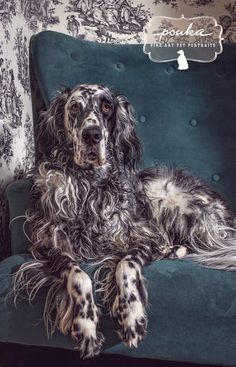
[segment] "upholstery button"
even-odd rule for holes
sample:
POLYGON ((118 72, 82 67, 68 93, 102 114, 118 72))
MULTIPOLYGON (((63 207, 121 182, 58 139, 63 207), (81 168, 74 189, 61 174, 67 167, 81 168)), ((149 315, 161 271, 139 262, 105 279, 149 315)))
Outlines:
POLYGON ((166 67, 165 71, 169 74, 172 74, 174 72, 174 68, 171 66, 167 66, 169 67, 166 67))
POLYGON ((226 68, 223 66, 218 66, 216 70, 216 74, 219 76, 224 76, 226 73, 226 68))
POLYGON ((216 182, 220 181, 220 175, 218 174, 213 174, 212 176, 212 180, 216 182))
POLYGON ((197 126, 198 124, 198 120, 196 119, 191 119, 189 122, 189 124, 193 127, 197 126))
POLYGON ((78 61, 78 54, 77 56, 76 52, 72 52, 70 55, 70 56, 74 61, 78 61))
POLYGON ((139 116, 139 121, 142 123, 146 122, 146 116, 142 115, 139 116))
POLYGON ((123 69, 124 69, 124 65, 122 63, 118 62, 117 64, 116 62, 116 68, 120 70, 123 69))

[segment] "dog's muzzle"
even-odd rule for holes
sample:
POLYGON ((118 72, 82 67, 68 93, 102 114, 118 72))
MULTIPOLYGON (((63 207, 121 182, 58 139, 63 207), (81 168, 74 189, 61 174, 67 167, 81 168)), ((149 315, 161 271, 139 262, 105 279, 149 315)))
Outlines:
POLYGON ((97 126, 92 126, 88 127, 85 127, 82 132, 81 138, 82 148, 80 148, 79 160, 75 159, 76 163, 79 165, 87 167, 85 165, 99 166, 103 165, 105 162, 105 158, 101 148, 102 144, 102 138, 103 140, 102 132, 101 128, 97 126))
POLYGON ((102 133, 100 128, 96 126, 94 127, 88 127, 84 129, 82 135, 82 139, 85 144, 93 146, 94 145, 96 145, 101 141, 102 137, 102 133))

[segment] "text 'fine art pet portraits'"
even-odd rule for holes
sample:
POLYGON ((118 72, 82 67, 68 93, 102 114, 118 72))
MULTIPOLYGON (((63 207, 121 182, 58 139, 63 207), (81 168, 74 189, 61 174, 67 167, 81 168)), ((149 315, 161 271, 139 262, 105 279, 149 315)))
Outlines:
POLYGON ((230 270, 236 269, 236 227, 234 217, 222 198, 200 180, 182 171, 158 166, 141 171, 141 145, 134 128, 135 124, 131 107, 126 97, 113 94, 107 87, 96 85, 79 85, 72 89, 65 90, 53 100, 47 111, 41 113, 36 140, 39 156, 33 177, 32 206, 27 215, 30 231, 32 260, 23 264, 14 276, 12 291, 16 299, 23 294, 31 301, 42 288, 46 289, 44 319, 47 330, 52 333, 58 328, 62 334, 70 334, 82 358, 91 357, 98 354, 105 340, 99 326, 100 311, 94 300, 94 290, 98 292, 103 305, 118 322, 120 339, 129 347, 136 347, 148 331, 146 309, 148 297, 142 271, 144 266, 164 258, 176 258, 186 256, 208 267, 230 270), (91 278, 79 265, 83 263, 96 264, 96 270, 91 278))

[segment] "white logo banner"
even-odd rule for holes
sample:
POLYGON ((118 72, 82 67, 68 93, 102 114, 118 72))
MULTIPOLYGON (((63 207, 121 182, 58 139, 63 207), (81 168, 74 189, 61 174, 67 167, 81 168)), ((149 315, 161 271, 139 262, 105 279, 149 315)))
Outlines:
POLYGON ((151 61, 158 62, 164 62, 177 60, 179 64, 179 69, 183 70, 188 68, 187 60, 190 60, 200 62, 211 62, 215 60, 218 54, 222 53, 223 49, 222 44, 222 26, 217 23, 216 19, 210 16, 202 16, 190 18, 185 18, 183 14, 180 18, 157 16, 151 18, 148 25, 144 29, 144 45, 143 50, 149 57, 151 61))

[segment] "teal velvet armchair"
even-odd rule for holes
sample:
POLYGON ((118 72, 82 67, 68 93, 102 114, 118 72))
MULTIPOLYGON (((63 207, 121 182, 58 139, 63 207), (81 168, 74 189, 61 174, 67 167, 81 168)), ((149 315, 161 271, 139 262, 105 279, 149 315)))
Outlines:
MULTIPOLYGON (((236 212, 236 119, 235 109, 236 87, 236 44, 225 45, 223 53, 213 62, 208 64, 189 62, 190 69, 184 72, 177 70, 177 62, 160 63, 152 63, 143 52, 142 45, 122 45, 102 44, 79 40, 57 32, 45 31, 34 36, 30 45, 32 78, 34 87, 33 98, 34 115, 36 121, 39 107, 48 106, 60 87, 65 86, 72 87, 79 83, 96 83, 110 86, 114 91, 124 93, 134 106, 137 120, 137 131, 144 146, 144 165, 147 167, 159 162, 182 167, 205 180, 225 197, 232 209, 236 212)), ((145 268, 149 297, 149 317, 148 334, 137 349, 129 349, 118 340, 115 323, 105 314, 102 318, 102 330, 107 340, 101 353, 121 354, 138 358, 142 357, 156 359, 182 361, 229 366, 236 365, 236 273, 207 269, 187 260, 162 260, 145 268)), ((31 305, 22 299, 16 310, 12 299, 0 303, 0 342, 47 346, 74 349, 70 338, 57 333, 48 338, 42 319, 44 295, 37 297, 31 305)), ((29 205, 32 182, 29 178, 10 184, 7 189, 11 223, 11 256, 0 263, 0 292, 2 299, 10 289, 10 274, 29 258, 29 243, 23 231, 23 216, 29 205)))

